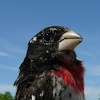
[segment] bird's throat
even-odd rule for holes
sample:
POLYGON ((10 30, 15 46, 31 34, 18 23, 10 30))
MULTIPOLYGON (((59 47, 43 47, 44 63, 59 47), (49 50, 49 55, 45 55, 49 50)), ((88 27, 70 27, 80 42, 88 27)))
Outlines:
POLYGON ((76 83, 72 75, 67 69, 60 67, 58 70, 60 71, 54 71, 52 70, 51 72, 53 76, 55 76, 60 79, 63 80, 64 83, 66 84, 66 83, 70 86, 74 88, 76 87, 76 83))
POLYGON ((82 65, 82 61, 81 64, 77 67, 72 67, 71 69, 71 67, 68 69, 67 69, 63 67, 59 67, 58 70, 59 71, 55 71, 53 70, 49 72, 51 72, 53 76, 55 76, 60 79, 66 84, 70 87, 72 87, 74 91, 78 92, 76 93, 82 92, 84 97, 84 79, 83 81, 84 70, 85 70, 83 66, 82 65))

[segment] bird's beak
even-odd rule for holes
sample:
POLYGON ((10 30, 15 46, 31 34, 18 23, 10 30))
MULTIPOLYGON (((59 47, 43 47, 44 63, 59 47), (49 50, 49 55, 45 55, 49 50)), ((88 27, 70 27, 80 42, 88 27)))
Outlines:
POLYGON ((75 32, 70 30, 70 31, 67 32, 62 35, 59 41, 58 50, 58 51, 69 50, 74 50, 77 45, 82 42, 83 38, 78 34, 75 32))

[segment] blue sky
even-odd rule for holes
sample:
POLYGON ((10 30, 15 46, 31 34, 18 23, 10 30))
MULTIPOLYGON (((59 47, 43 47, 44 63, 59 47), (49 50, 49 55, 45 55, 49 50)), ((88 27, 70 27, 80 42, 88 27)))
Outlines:
POLYGON ((82 60, 86 70, 85 75, 85 90, 86 100, 95 100, 99 97, 100 91, 100 39, 100 1, 98 0, 61 0, 31 0, 0 0, 0 93, 4 93, 6 91, 10 91, 14 97, 16 89, 13 86, 13 84, 18 75, 19 71, 18 69, 20 65, 23 61, 26 54, 28 41, 36 34, 41 30, 49 26, 58 25, 67 27, 74 31, 78 33, 83 37, 83 42, 74 50, 77 54, 77 59, 82 60))

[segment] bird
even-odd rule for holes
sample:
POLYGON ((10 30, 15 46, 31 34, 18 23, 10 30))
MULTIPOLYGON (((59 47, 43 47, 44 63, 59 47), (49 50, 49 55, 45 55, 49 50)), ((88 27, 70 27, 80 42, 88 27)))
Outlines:
POLYGON ((83 65, 83 61, 78 60, 74 49, 80 44, 83 40, 82 36, 77 33, 66 27, 60 26, 51 26, 42 30, 37 34, 30 39, 28 45, 28 49, 25 57, 23 62, 22 63, 19 68, 19 74, 17 78, 14 83, 14 84, 17 88, 16 91, 15 100, 83 100, 85 99, 84 90, 84 75, 85 69, 83 65))

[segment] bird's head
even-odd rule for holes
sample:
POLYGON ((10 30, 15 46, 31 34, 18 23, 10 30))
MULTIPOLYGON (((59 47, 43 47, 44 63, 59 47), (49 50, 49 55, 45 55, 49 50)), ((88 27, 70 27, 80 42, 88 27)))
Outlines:
POLYGON ((36 62, 36 67, 31 68, 37 72, 36 69, 38 70, 39 67, 39 71, 44 69, 45 70, 49 69, 52 70, 56 68, 56 64, 60 65, 64 63, 62 60, 62 58, 63 60, 65 56, 66 57, 70 56, 69 57, 67 60, 71 57, 71 59, 74 58, 76 58, 76 55, 74 51, 75 47, 81 42, 82 42, 82 37, 80 35, 73 31, 68 28, 59 26, 51 26, 46 28, 41 31, 36 35, 29 41, 27 55, 26 54, 27 59, 29 59, 31 63, 31 67, 35 65, 36 62))

